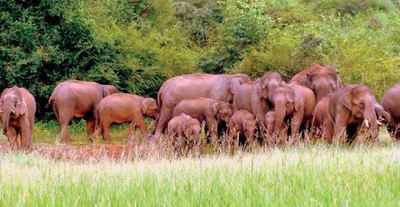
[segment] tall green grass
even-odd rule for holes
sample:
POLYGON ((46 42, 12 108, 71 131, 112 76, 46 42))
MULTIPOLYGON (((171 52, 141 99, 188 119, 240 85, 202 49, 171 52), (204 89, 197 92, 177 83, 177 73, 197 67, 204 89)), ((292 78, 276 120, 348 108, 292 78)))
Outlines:
POLYGON ((371 147, 359 146, 355 148, 342 148, 319 146, 279 149, 253 154, 239 154, 233 157, 221 155, 204 157, 196 159, 168 160, 141 160, 133 162, 118 162, 104 161, 97 163, 77 163, 46 160, 34 155, 12 154, 2 155, 0 159, 0 206, 339 206, 400 206, 400 146, 394 145, 383 147, 371 147))

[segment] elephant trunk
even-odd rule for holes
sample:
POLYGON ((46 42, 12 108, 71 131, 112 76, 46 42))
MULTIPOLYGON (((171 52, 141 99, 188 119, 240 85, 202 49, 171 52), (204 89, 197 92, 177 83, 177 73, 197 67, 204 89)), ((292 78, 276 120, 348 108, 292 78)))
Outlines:
POLYGON ((320 85, 317 89, 316 92, 316 96, 317 102, 321 100, 323 97, 327 95, 331 92, 332 92, 332 89, 328 86, 324 85, 320 85))
POLYGON ((2 119, 3 131, 4 135, 6 133, 8 128, 9 128, 9 121, 11 112, 8 108, 6 111, 4 111, 2 119))
POLYGON ((279 101, 274 104, 275 106, 274 115, 276 116, 274 117, 275 121, 273 133, 277 134, 280 132, 278 131, 282 129, 282 127, 286 114, 286 107, 285 109, 286 103, 283 101, 279 101))
POLYGON ((378 136, 378 122, 375 110, 375 105, 373 104, 368 104, 366 107, 364 114, 364 123, 366 127, 369 131, 372 137, 375 138, 378 136))

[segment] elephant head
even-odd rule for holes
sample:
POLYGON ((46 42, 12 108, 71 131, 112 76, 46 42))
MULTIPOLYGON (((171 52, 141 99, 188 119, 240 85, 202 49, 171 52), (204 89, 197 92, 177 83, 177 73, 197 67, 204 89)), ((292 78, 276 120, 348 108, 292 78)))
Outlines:
POLYGON ((377 102, 375 105, 375 110, 377 118, 378 124, 380 126, 384 125, 388 125, 392 121, 391 116, 388 112, 386 112, 382 106, 382 105, 379 104, 377 102))
POLYGON ((285 119, 285 117, 293 113, 297 110, 295 91, 289 86, 285 84, 285 85, 280 86, 274 90, 270 96, 269 100, 272 104, 274 109, 274 122, 275 122, 273 131, 275 132, 273 133, 279 133, 283 125, 283 123, 285 119))
POLYGON ((245 137, 248 139, 254 139, 256 136, 257 123, 255 119, 251 120, 245 120, 243 124, 244 132, 245 137))
POLYGON ((27 110, 27 106, 18 90, 18 88, 14 87, 10 89, 7 89, 7 91, 3 92, 3 94, 0 101, 1 109, 0 107, 0 112, 2 115, 3 132, 6 133, 7 129, 9 126, 9 122, 11 117, 17 118, 25 114, 27 110))
POLYGON ((376 102, 375 98, 370 90, 367 86, 361 85, 352 85, 347 92, 342 98, 339 103, 341 103, 344 107, 346 109, 350 112, 352 121, 362 121, 365 126, 369 131, 373 137, 377 137, 378 133, 378 125, 376 113, 376 102))
POLYGON ((189 123, 190 122, 184 130, 184 133, 185 137, 193 139, 198 139, 201 131, 201 127, 200 122, 190 117, 189 123))
POLYGON ((111 85, 102 85, 102 93, 103 97, 105 97, 114 93, 120 92, 119 91, 115 86, 111 85))
POLYGON ((142 101, 142 113, 148 116, 153 118, 157 118, 158 114, 158 106, 155 99, 151 98, 144 98, 142 101))
POLYGON ((214 103, 212 107, 213 113, 214 114, 215 114, 218 120, 222 120, 226 122, 227 123, 229 123, 229 121, 233 113, 233 110, 231 104, 222 101, 218 101, 214 103))
POLYGON ((337 75, 336 70, 320 66, 314 70, 310 71, 307 75, 306 81, 305 85, 308 87, 313 90, 316 95, 317 101, 318 101, 328 94, 334 91, 340 87, 341 83, 340 79, 337 75))
POLYGON ((260 79, 261 89, 260 94, 259 94, 261 98, 266 99, 267 99, 270 94, 271 94, 273 90, 279 86, 284 83, 280 74, 276 72, 266 72, 260 79))

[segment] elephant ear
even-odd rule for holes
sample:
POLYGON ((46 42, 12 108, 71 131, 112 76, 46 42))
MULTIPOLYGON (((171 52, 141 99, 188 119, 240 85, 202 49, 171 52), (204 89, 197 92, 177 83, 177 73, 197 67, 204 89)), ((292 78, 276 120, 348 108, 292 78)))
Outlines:
POLYGON ((25 103, 26 102, 20 101, 18 101, 15 108, 15 114, 16 116, 20 116, 26 113, 26 109, 27 107, 25 103))
POLYGON ((349 91, 343 95, 342 100, 341 98, 341 103, 342 103, 344 107, 350 111, 352 110, 352 104, 353 94, 351 89, 350 91, 349 91))

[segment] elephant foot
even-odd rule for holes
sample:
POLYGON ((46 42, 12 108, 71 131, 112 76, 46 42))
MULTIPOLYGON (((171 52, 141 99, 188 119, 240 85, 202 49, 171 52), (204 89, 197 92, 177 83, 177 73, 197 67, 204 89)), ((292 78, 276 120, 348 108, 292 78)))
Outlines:
POLYGON ((71 143, 71 139, 69 138, 64 138, 63 140, 62 138, 60 142, 63 144, 70 144, 71 143))

